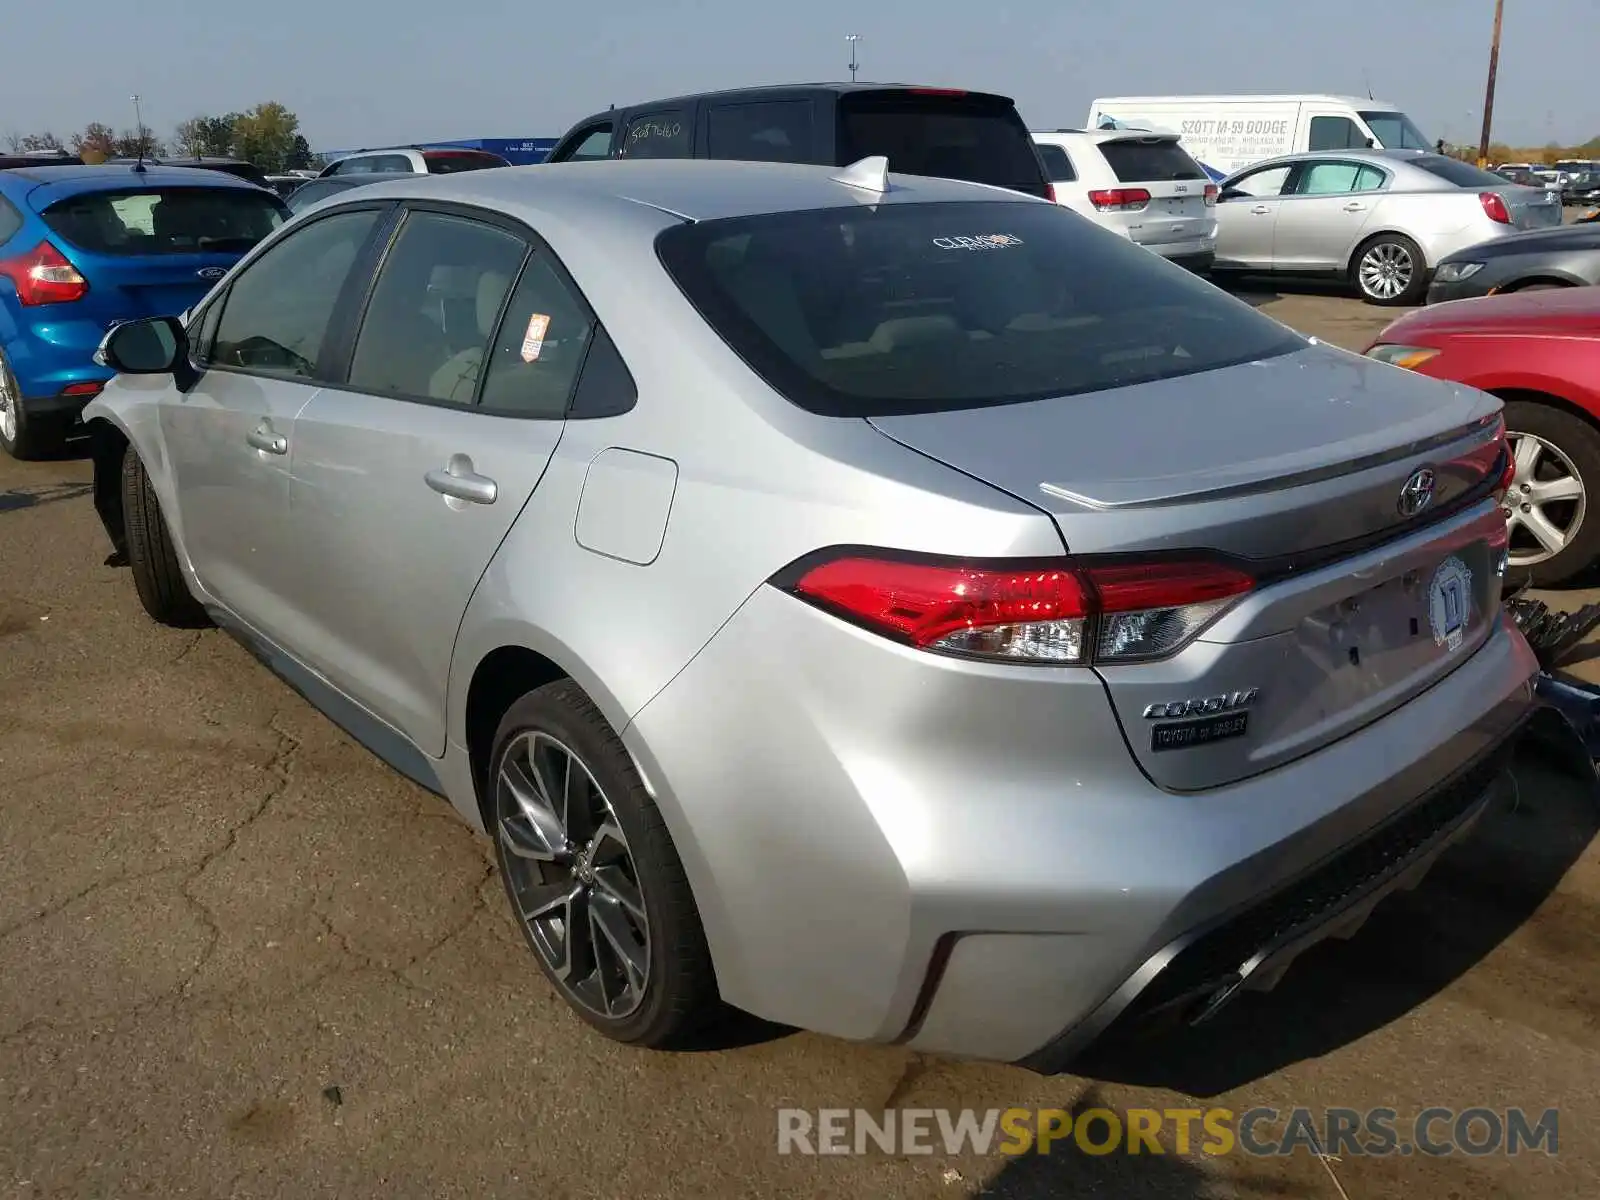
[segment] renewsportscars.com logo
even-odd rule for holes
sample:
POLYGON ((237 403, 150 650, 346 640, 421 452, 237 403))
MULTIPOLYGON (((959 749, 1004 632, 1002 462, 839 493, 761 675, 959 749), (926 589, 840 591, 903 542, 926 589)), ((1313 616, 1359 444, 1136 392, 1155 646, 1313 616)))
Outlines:
POLYGON ((1528 1152, 1557 1155, 1559 1110, 1553 1108, 1534 1114, 1519 1108, 1427 1108, 1405 1119, 1393 1108, 1274 1109, 1262 1107, 1239 1112, 1223 1108, 1113 1110, 1095 1107, 1079 1113, 1058 1109, 1012 1108, 1003 1110, 900 1109, 875 1112, 859 1109, 778 1109, 777 1147, 779 1154, 828 1155, 1018 1155, 1075 1152, 1091 1155, 1240 1154, 1257 1157, 1289 1156, 1301 1151, 1314 1156, 1352 1157, 1517 1155, 1528 1152))

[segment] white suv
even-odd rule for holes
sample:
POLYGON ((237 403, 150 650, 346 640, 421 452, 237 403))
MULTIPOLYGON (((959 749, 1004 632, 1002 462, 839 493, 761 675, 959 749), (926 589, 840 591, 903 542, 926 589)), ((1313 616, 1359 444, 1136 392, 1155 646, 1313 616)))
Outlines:
POLYGON ((1053 186, 1057 202, 1148 249, 1199 273, 1209 270, 1215 254, 1217 223, 1215 216, 1218 189, 1201 166, 1181 147, 1177 134, 1120 129, 1039 131, 1032 134, 1053 186))

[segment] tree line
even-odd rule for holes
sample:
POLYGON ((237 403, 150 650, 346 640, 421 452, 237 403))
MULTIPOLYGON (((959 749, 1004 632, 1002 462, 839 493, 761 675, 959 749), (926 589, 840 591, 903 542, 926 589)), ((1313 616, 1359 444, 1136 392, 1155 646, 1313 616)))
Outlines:
POLYGON ((51 131, 8 134, 4 140, 11 153, 35 153, 69 149, 87 162, 100 162, 106 159, 143 156, 175 160, 200 157, 227 157, 247 160, 268 173, 307 168, 316 162, 306 138, 300 133, 298 116, 282 104, 271 100, 244 111, 215 115, 198 115, 180 123, 165 140, 147 126, 117 130, 108 124, 93 122, 64 140, 51 131))

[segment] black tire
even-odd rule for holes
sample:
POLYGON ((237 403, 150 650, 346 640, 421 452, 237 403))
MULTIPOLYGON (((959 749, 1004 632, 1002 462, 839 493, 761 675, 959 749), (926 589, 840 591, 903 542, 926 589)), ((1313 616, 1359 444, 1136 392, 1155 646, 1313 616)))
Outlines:
POLYGON ((129 564, 139 598, 147 614, 158 623, 179 628, 201 628, 211 623, 203 608, 192 596, 182 573, 160 505, 142 461, 130 445, 125 452, 122 467, 122 500, 129 564))
POLYGON ((1349 278, 1364 302, 1383 307, 1416 306, 1424 300, 1429 285, 1431 273, 1421 248, 1411 238, 1395 233, 1383 233, 1370 238, 1357 249, 1351 260, 1349 278), (1369 291, 1362 275, 1362 266, 1367 257, 1385 246, 1392 253, 1403 254, 1410 265, 1409 280, 1399 292, 1391 296, 1386 296, 1369 291))
MULTIPOLYGON (((1585 420, 1559 407, 1534 401, 1514 400, 1505 404, 1504 415, 1508 431, 1512 434, 1526 433, 1534 435, 1554 447, 1572 463, 1584 488, 1585 504, 1600 503, 1600 430, 1585 420)), ((1510 574, 1520 580, 1530 575, 1535 586, 1548 587, 1565 583, 1585 571, 1600 555, 1600 509, 1585 511, 1575 536, 1562 550, 1544 561, 1525 567, 1512 567, 1510 574)), ((1515 485, 1507 498, 1508 506, 1516 503, 1515 485)))
POLYGON ((709 949, 689 882, 661 813, 649 795, 619 737, 585 693, 572 680, 560 680, 525 694, 508 709, 498 728, 486 778, 486 819, 512 912, 541 970, 573 1010, 592 1026, 618 1042, 658 1049, 672 1047, 703 1028, 722 1011, 709 949), (511 854, 502 835, 503 806, 514 805, 498 782, 509 751, 532 733, 551 737, 576 755, 600 789, 625 836, 649 928, 649 964, 641 999, 632 1013, 616 1018, 596 1011, 577 998, 546 959, 527 920, 523 919, 513 873, 529 864, 511 854))
POLYGON ((0 381, 14 418, 16 432, 8 437, 4 421, 0 421, 0 448, 16 460, 27 461, 45 459, 60 453, 65 443, 64 430, 59 422, 27 413, 18 383, 4 356, 0 353, 0 381))
POLYGON ((1511 288, 1501 290, 1506 293, 1517 292, 1532 292, 1550 290, 1561 290, 1574 285, 1551 281, 1538 281, 1511 288))

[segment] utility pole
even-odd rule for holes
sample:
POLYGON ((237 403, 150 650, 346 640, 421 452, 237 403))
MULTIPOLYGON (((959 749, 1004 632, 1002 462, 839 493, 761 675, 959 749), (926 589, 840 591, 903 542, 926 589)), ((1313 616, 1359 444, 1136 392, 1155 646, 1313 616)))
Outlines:
POLYGON ((1502 27, 1504 0, 1496 0, 1492 39, 1489 62, 1485 102, 1477 165, 1482 167, 1487 165, 1491 135, 1493 110, 1502 27))
POLYGON ((856 81, 858 68, 857 51, 857 45, 861 35, 847 34, 846 39, 850 45, 851 55, 849 66, 852 84, 856 81))

